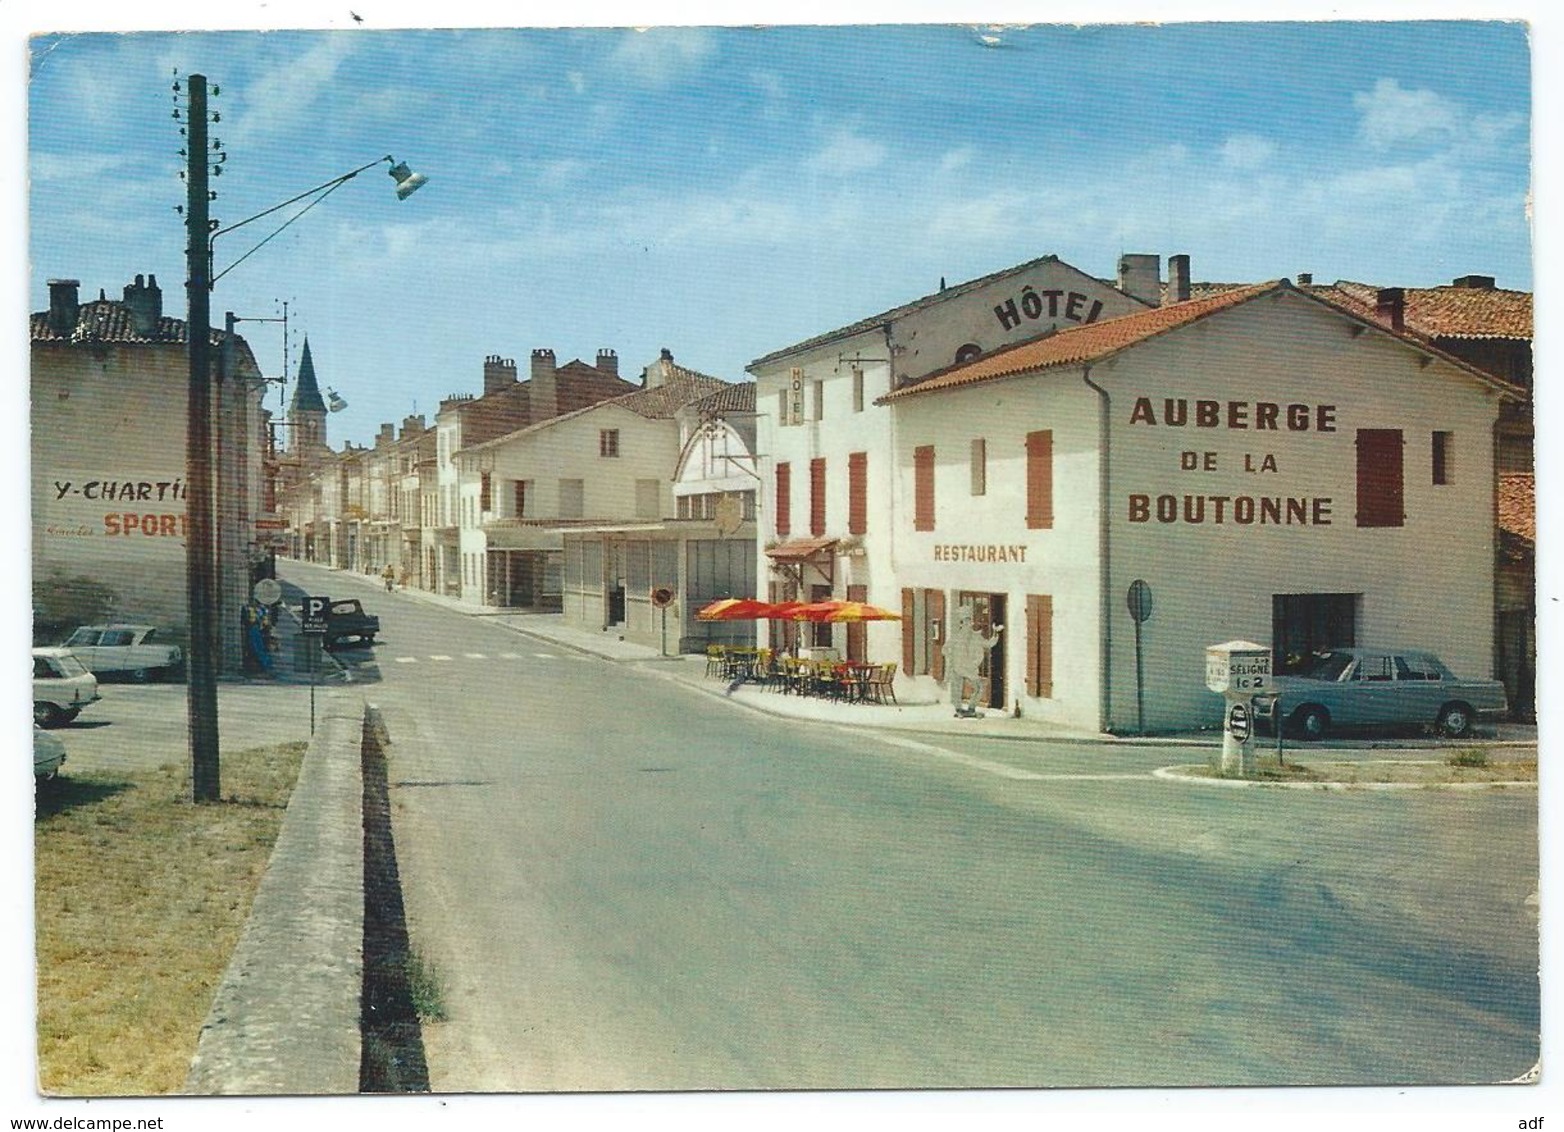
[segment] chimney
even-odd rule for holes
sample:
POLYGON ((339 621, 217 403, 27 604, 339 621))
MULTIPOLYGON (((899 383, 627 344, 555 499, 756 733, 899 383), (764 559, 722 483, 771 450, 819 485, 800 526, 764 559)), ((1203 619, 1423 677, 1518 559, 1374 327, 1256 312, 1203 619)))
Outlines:
POLYGON ((1404 317, 1405 297, 1403 288, 1384 288, 1377 291, 1376 304, 1376 315, 1383 321, 1387 321, 1393 330, 1400 331, 1404 329, 1404 317))
POLYGON ((162 314, 162 296, 154 275, 149 275, 145 279, 139 273, 132 284, 126 285, 123 292, 123 302, 129 313, 132 327, 137 336, 150 337, 155 336, 162 314))
POLYGON ((401 439, 405 439, 409 436, 425 431, 426 427, 424 419, 421 414, 406 416, 402 423, 401 439))
POLYGON ((497 355, 486 356, 484 364, 483 396, 498 392, 517 382, 517 371, 514 359, 503 358, 497 355))
POLYGON ((1161 304, 1160 256, 1155 254, 1125 254, 1120 257, 1118 268, 1118 288, 1125 293, 1155 306, 1161 304))
POLYGON ((1186 254, 1176 254, 1168 258, 1168 285, 1166 299, 1168 303, 1180 303, 1188 301, 1191 295, 1190 268, 1190 256, 1186 254))
POLYGON ((1312 273, 1298 273, 1297 278, 1297 285, 1300 287, 1308 287, 1313 285, 1313 280, 1312 273))
POLYGON ((78 289, 80 285, 78 280, 57 279, 49 280, 50 300, 48 324, 52 332, 59 337, 69 338, 75 330, 79 314, 78 289))
POLYGON ((1480 275, 1466 275, 1453 280, 1452 286, 1463 289, 1482 290, 1494 290, 1496 282, 1495 277, 1480 275))
POLYGON ((595 368, 600 372, 614 376, 618 376, 618 360, 616 352, 611 349, 598 349, 595 368))
POLYGON ((642 382, 643 387, 648 389, 660 387, 667 383, 668 369, 673 363, 673 356, 670 348, 662 347, 658 360, 643 369, 642 382))
POLYGON ((555 355, 552 349, 533 349, 531 356, 530 381, 530 416, 533 423, 558 416, 559 410, 555 355))
POLYGON ((378 448, 396 441, 394 424, 388 422, 381 424, 380 429, 375 442, 375 447, 378 448))

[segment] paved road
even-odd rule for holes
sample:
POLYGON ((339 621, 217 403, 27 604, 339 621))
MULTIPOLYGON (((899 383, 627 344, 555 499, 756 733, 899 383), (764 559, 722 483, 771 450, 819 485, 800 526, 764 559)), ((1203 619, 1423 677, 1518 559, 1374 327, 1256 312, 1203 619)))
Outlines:
POLYGON ((1354 793, 1210 789, 1152 779, 1147 772, 1188 752, 1062 747, 873 733, 762 717, 632 666, 588 658, 398 595, 380 596, 385 643, 359 654, 355 677, 384 708, 393 738, 392 802, 414 944, 440 973, 451 1019, 425 1033, 434 1087, 443 1091, 1492 1082, 1521 1076, 1537 1061, 1536 794, 1530 791, 1354 793))

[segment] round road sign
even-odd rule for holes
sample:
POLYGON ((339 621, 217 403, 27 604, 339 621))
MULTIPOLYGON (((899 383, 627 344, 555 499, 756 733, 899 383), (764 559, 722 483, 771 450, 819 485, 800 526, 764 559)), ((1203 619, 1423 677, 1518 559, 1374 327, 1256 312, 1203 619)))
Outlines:
POLYGON ((1228 729, 1235 741, 1242 742, 1247 741, 1250 731, 1250 723, 1248 709, 1244 703, 1235 703, 1230 712, 1228 722, 1228 729))
POLYGON ((1152 611, 1153 604, 1151 588, 1147 582, 1137 578, 1129 587, 1126 597, 1127 606, 1133 620, 1138 623, 1148 620, 1152 611))
POLYGON ((273 605, 282 598, 282 589, 279 583, 273 578, 264 578, 255 583, 252 593, 256 601, 264 605, 273 605))

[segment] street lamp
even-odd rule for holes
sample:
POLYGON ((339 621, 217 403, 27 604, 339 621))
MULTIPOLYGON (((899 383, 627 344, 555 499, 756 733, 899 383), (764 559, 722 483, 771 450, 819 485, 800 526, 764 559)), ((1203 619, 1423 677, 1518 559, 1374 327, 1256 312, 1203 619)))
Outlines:
POLYGON ((220 145, 209 143, 206 76, 188 75, 188 113, 185 223, 187 227, 188 375, 187 422, 187 533, 186 572, 190 645, 187 661, 187 702, 194 801, 208 802, 220 799, 220 779, 215 660, 219 650, 218 603, 216 597, 211 400, 210 301, 213 284, 348 181, 383 162, 390 164, 398 198, 403 200, 428 180, 389 156, 375 160, 224 229, 210 220, 209 162, 220 145), (214 277, 211 270, 215 238, 307 200, 303 207, 264 239, 214 277))

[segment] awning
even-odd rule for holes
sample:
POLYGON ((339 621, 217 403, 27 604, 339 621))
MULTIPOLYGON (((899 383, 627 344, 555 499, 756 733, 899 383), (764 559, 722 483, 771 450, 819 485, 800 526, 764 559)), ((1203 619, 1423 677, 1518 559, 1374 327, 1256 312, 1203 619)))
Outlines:
POLYGON ((559 528, 537 526, 491 525, 485 524, 484 530, 488 550, 560 551, 563 549, 563 533, 559 528))
POLYGON ((789 576, 799 588, 800 592, 804 592, 804 570, 811 566, 829 585, 834 585, 835 547, 838 541, 834 538, 814 538, 788 541, 766 549, 765 554, 772 559, 772 569, 789 576))
POLYGON ((829 552, 839 540, 833 538, 815 538, 785 542, 765 550, 767 555, 780 563, 796 563, 810 560, 829 552))

